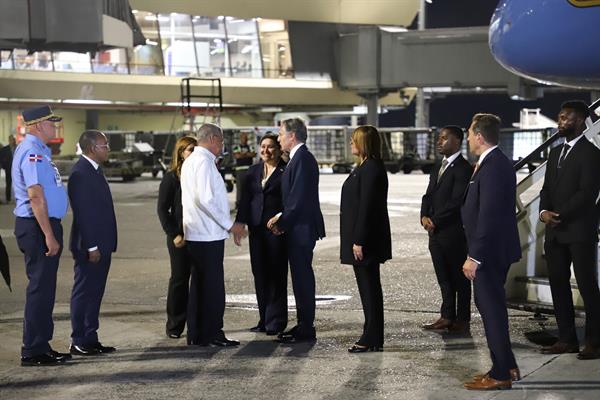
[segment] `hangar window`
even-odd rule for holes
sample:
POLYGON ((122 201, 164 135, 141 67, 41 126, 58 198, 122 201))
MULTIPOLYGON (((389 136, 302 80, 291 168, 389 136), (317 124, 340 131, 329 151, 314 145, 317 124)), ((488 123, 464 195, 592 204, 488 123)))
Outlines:
POLYGON ((195 46, 198 63, 198 69, 200 77, 225 76, 230 76, 229 57, 226 34, 225 31, 224 18, 216 18, 200 16, 195 16, 192 18, 193 24, 193 32, 195 40, 195 46))
POLYGON ((281 20, 259 19, 258 26, 264 73, 264 78, 286 78, 293 77, 293 72, 288 32, 285 21, 281 20))
POLYGON ((91 62, 89 53, 81 54, 83 53, 67 52, 53 52, 54 65, 54 69, 57 71, 78 72, 83 73, 91 73, 91 62))
POLYGON ((12 55, 12 51, 0 51, 0 69, 13 69, 12 55))
POLYGON ((197 73, 196 66, 196 59, 192 29, 192 16, 185 14, 170 13, 172 14, 158 14, 158 22, 160 31, 161 47, 163 55, 165 72, 166 75, 183 76, 187 76, 197 73))
POLYGON ((30 70, 53 70, 52 55, 50 52, 36 52, 28 55, 28 51, 24 49, 14 49, 13 60, 15 69, 30 70))
POLYGON ((257 21, 252 19, 246 20, 230 17, 225 17, 225 22, 232 75, 236 77, 259 78, 263 77, 261 56, 257 30, 257 21))
POLYGON ((130 64, 130 71, 132 74, 151 75, 163 75, 163 59, 160 44, 160 36, 158 28, 158 15, 149 12, 139 11, 135 14, 136 20, 141 28, 142 32, 146 38, 146 45, 137 46, 133 49, 128 49, 128 56, 130 64))
POLYGON ((92 60, 93 73, 124 74, 129 74, 128 63, 126 49, 112 49, 110 50, 98 52, 92 60))

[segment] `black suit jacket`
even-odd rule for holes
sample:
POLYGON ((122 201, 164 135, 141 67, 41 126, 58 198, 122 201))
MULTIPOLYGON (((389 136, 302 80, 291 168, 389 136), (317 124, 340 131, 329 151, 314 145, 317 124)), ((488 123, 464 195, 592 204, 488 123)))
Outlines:
POLYGON ((461 213, 468 247, 468 255, 474 259, 481 262, 481 268, 485 268, 487 264, 499 265, 507 267, 521 258, 521 251, 516 218, 516 174, 511 161, 497 148, 486 155, 477 172, 469 183, 461 213))
POLYGON ((159 192, 157 204, 157 212, 162 228, 166 234, 173 237, 184 234, 183 229, 183 215, 181 197, 181 187, 179 179, 174 171, 169 171, 164 175, 159 188, 159 192))
POLYGON ((317 161, 305 145, 301 145, 288 164, 283 174, 281 182, 282 186, 283 212, 277 223, 278 227, 287 233, 291 243, 306 246, 312 246, 316 240, 325 237, 324 221, 320 208, 318 187, 319 183, 319 171, 317 161))
POLYGON ((428 186, 425 194, 422 198, 421 211, 421 218, 425 216, 429 217, 433 222, 436 228, 433 234, 436 234, 450 227, 462 226, 461 215, 460 210, 464 199, 464 195, 473 171, 472 166, 460 154, 452 163, 448 164, 438 183, 439 170, 442 162, 438 162, 434 167, 431 172, 428 186))
POLYGON ((252 229, 261 226, 266 228, 268 220, 283 210, 281 187, 281 179, 285 169, 285 163, 281 159, 278 165, 273 172, 267 181, 264 188, 261 184, 264 165, 262 161, 250 167, 247 172, 242 187, 242 191, 240 203, 236 217, 236 221, 246 224, 252 229))
POLYGON ((345 264, 360 265, 370 265, 374 263, 382 263, 392 258, 391 249, 391 236, 389 218, 387 208, 388 182, 386 170, 381 160, 367 159, 349 175, 342 188, 340 211, 340 238, 341 242, 340 251, 341 262, 345 264), (352 248, 354 244, 363 246, 363 261, 359 262, 354 259, 352 248))
POLYGON ((549 156, 546 169, 544 184, 540 194, 540 212, 544 210, 553 211, 560 214, 561 223, 554 228, 546 224, 546 238, 550 240, 555 238, 561 243, 592 242, 598 242, 599 207, 596 203, 600 189, 600 149, 588 141, 586 137, 582 137, 572 148, 563 162, 561 168, 557 168, 562 146, 558 146, 552 149, 549 156))
POLYGON ((73 214, 73 220, 70 239, 70 249, 75 259, 87 260, 88 254, 88 249, 97 246, 102 255, 107 255, 117 250, 117 228, 111 192, 105 177, 94 168, 89 161, 81 157, 71 170, 68 185, 68 193, 73 214))

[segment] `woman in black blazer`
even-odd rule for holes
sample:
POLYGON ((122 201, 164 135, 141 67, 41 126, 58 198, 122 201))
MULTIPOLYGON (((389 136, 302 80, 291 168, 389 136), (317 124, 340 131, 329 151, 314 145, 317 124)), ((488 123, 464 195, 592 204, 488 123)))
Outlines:
POLYGON ((176 142, 169 171, 164 175, 159 188, 157 211, 162 227, 167 237, 167 246, 170 258, 171 274, 169 281, 167 299, 167 312, 166 335, 171 338, 179 338, 185 326, 188 300, 191 260, 185 247, 185 242, 183 230, 183 221, 181 197, 180 174, 184 160, 192 153, 197 143, 195 137, 186 136, 181 138, 176 142))
POLYGON ((383 297, 380 279, 380 264, 391 258, 391 236, 387 205, 388 182, 387 175, 381 156, 381 141, 377 129, 372 126, 360 126, 353 132, 351 142, 352 153, 359 158, 359 164, 348 177, 342 186, 340 226, 341 245, 340 249, 341 263, 353 265, 365 317, 362 336, 348 351, 352 353, 358 353, 370 351, 383 351, 383 297))
POLYGON ((237 215, 235 221, 248 225, 249 231, 249 242, 252 272, 254 277, 257 300, 259 311, 259 324, 249 329, 254 332, 265 332, 269 335, 274 335, 284 330, 288 322, 287 307, 287 262, 286 235, 275 236, 267 227, 267 221, 283 210, 281 190, 281 178, 286 164, 281 159, 281 148, 275 135, 267 134, 260 140, 260 153, 261 161, 249 168, 242 186, 243 190, 237 215))

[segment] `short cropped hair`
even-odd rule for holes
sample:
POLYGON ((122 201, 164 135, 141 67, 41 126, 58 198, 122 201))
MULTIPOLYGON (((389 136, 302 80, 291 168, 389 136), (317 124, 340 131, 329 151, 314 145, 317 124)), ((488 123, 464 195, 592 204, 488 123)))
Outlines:
POLYGON ((282 124, 286 132, 294 132, 297 141, 305 143, 307 139, 307 130, 305 122, 299 118, 291 118, 283 121, 282 124))
POLYGON ((81 135, 78 142, 82 152, 86 154, 91 152, 92 147, 96 145, 99 139, 106 136, 101 131, 97 130, 85 130, 81 135))
POLYGON ((222 138, 223 136, 223 131, 218 125, 210 123, 206 123, 201 125, 197 132, 197 136, 198 142, 203 142, 205 143, 209 141, 211 137, 215 136, 222 138))
POLYGON ((572 100, 564 102, 561 106, 561 110, 566 109, 572 110, 578 115, 582 118, 585 119, 590 116, 589 108, 585 102, 578 100, 572 100))
POLYGON ((446 125, 440 129, 440 133, 443 130, 447 130, 447 131, 458 139, 461 144, 464 138, 464 132, 462 128, 456 125, 446 125))
POLYGON ((499 141, 501 119, 497 116, 493 114, 479 113, 474 115, 472 120, 473 126, 473 131, 480 133, 483 137, 486 143, 493 145, 497 145, 499 141))

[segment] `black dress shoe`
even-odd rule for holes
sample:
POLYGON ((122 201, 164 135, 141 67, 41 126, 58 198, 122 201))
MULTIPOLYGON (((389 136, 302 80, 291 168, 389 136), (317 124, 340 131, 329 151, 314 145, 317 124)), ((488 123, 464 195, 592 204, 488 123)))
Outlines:
POLYGON ((21 366, 49 366, 63 364, 65 363, 67 359, 64 355, 60 356, 55 356, 53 351, 39 355, 28 357, 21 357, 21 366))
POLYGON ((249 331, 257 333, 260 332, 266 332, 266 328, 263 326, 259 324, 249 329, 249 331))
POLYGON ((366 346, 356 345, 356 344, 349 348, 348 347, 348 352, 351 353, 356 353, 375 352, 381 352, 383 351, 383 347, 375 346, 366 346))
POLYGON ((224 337, 220 338, 217 338, 212 340, 209 344, 212 347, 234 347, 240 345, 240 342, 235 340, 230 340, 224 337))
POLYGON ((600 347, 596 348, 588 345, 586 345, 582 351, 577 354, 577 358, 580 360, 592 360, 600 358, 600 347))
POLYGON ((266 335, 269 336, 273 336, 278 335, 283 331, 279 330, 266 330, 266 335))
POLYGON ((179 339, 181 336, 181 334, 179 333, 167 333, 167 336, 172 339, 179 339))
POLYGON ((316 336, 292 335, 280 334, 276 340, 278 342, 284 344, 294 344, 298 343, 315 342, 316 340, 316 336))
POLYGON ((60 353, 52 349, 51 349, 49 353, 51 353, 55 358, 59 359, 63 359, 66 361, 71 360, 72 358, 71 354, 67 353, 60 353))
POLYGON ((95 346, 89 346, 77 345, 71 344, 70 349, 69 347, 70 354, 74 355, 85 356, 95 356, 101 353, 100 352, 95 346))
POLYGON ((99 353, 105 354, 115 352, 116 350, 116 348, 111 346, 104 346, 99 342, 93 346, 98 352, 99 353))

